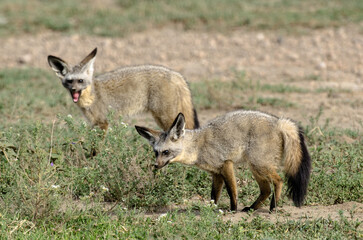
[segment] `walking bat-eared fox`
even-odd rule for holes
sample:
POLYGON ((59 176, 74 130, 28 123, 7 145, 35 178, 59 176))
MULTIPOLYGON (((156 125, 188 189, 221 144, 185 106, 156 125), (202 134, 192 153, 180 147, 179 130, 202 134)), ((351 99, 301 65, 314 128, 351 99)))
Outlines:
POLYGON ((147 111, 151 113, 159 127, 167 131, 180 111, 185 115, 186 123, 186 128, 191 129, 197 128, 199 124, 195 110, 193 106, 191 94, 187 83, 181 74, 161 66, 145 65, 121 68, 93 77, 94 63, 97 51, 97 47, 77 65, 71 66, 63 60, 54 56, 48 56, 48 63, 60 79, 64 87, 69 90, 74 103, 78 105, 86 117, 92 125, 96 125, 106 131, 108 127, 108 122, 106 116, 110 107, 123 115, 133 115, 140 112, 147 111))
POLYGON ((305 197, 310 176, 311 162, 302 131, 293 121, 285 118, 280 118, 264 113, 256 111, 246 111, 242 110, 228 113, 213 120, 206 125, 198 129, 192 130, 185 129, 185 118, 183 114, 179 114, 168 131, 161 132, 143 127, 135 126, 138 133, 149 141, 156 155, 156 162, 155 167, 159 169, 170 163, 177 162, 189 165, 194 165, 212 174, 212 185, 211 198, 217 203, 221 194, 224 183, 230 198, 231 211, 237 211, 237 191, 234 170, 235 165, 245 162, 249 167, 260 188, 260 194, 256 201, 249 207, 245 207, 242 211, 257 210, 271 193, 271 183, 274 191, 270 205, 270 212, 274 209, 280 197, 283 183, 282 179, 277 172, 280 167, 286 175, 288 187, 288 196, 292 199, 295 206, 300 207, 303 203, 305 197))

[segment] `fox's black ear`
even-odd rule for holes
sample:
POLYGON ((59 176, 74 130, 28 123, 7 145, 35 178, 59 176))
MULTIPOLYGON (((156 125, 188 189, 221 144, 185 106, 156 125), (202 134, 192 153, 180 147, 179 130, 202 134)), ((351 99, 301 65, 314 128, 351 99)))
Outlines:
POLYGON ((157 131, 146 128, 145 127, 135 126, 135 127, 137 131, 140 135, 148 140, 151 145, 154 145, 156 141, 159 137, 160 133, 157 131))
POLYGON ((185 118, 183 114, 181 113, 180 112, 174 121, 169 131, 169 133, 171 140, 175 141, 179 139, 180 137, 184 136, 185 130, 185 118))
POLYGON ((48 57, 48 62, 50 66, 59 78, 60 77, 64 77, 69 71, 69 67, 67 63, 63 60, 57 57, 50 55, 48 57))

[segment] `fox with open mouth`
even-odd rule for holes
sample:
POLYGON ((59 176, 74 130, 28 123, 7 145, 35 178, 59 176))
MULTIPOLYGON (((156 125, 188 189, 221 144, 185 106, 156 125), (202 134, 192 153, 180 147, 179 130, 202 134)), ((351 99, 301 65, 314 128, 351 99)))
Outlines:
POLYGON ((93 74, 97 48, 96 48, 78 64, 74 66, 69 65, 67 62, 56 56, 48 55, 48 61, 49 65, 60 79, 64 87, 69 91, 74 103, 78 105, 91 124, 98 126, 106 132, 108 127, 108 122, 106 117, 110 108, 115 110, 119 114, 125 116, 130 116, 142 112, 150 112, 159 126, 165 131, 170 127, 178 113, 182 112, 186 118, 186 128, 191 129, 198 128, 199 124, 196 112, 193 106, 191 93, 185 78, 179 73, 162 66, 146 65, 124 67, 95 76, 93 74))

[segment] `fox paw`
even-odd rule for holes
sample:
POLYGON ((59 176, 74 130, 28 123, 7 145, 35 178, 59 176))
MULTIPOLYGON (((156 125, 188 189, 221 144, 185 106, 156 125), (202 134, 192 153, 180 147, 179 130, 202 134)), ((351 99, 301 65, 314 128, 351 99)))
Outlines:
POLYGON ((254 210, 254 209, 250 207, 246 207, 242 209, 242 212, 249 212, 250 210, 254 210))

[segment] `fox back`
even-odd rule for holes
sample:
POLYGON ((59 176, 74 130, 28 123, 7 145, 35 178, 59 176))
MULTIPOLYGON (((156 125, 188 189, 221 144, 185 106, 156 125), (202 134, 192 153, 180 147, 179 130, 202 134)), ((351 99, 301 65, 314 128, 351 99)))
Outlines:
MULTIPOLYGON (((262 167, 265 166, 266 170, 271 169, 277 169, 286 165, 288 160, 285 156, 284 147, 285 141, 284 134, 291 136, 299 144, 299 129, 294 122, 288 119, 281 118, 257 111, 235 111, 219 117, 215 119, 208 124, 197 131, 199 135, 198 139, 204 141, 204 147, 199 150, 199 159, 196 161, 204 164, 202 165, 210 165, 212 172, 217 171, 223 164, 225 160, 230 160, 235 164, 246 163, 250 165, 262 167)), ((288 154, 295 154, 299 156, 299 148, 293 148, 296 152, 288 154)), ((299 163, 295 164, 290 163, 295 172, 297 167, 299 163)))
POLYGON ((152 115, 159 126, 164 130, 168 129, 179 112, 183 112, 187 120, 187 128, 193 129, 199 126, 196 112, 193 106, 191 94, 187 83, 181 74, 161 66, 145 65, 121 68, 93 77, 94 62, 97 51, 96 48, 84 59, 78 64, 72 67, 62 59, 52 56, 47 57, 49 64, 56 74, 61 80, 64 87, 69 91, 74 102, 79 106, 86 117, 93 125, 97 125, 106 130, 108 125, 106 117, 109 109, 113 109, 121 115, 131 116, 140 112, 149 111, 152 115))

